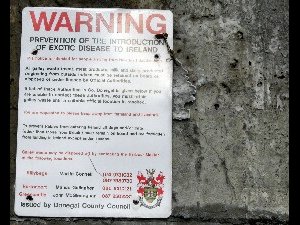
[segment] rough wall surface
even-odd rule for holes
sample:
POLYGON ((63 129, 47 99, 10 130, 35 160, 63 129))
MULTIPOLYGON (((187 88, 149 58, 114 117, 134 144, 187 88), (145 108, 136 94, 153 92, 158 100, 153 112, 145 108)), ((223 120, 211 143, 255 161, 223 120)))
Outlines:
POLYGON ((121 225, 130 224, 171 224, 201 224, 205 225, 220 224, 287 224, 289 215, 289 182, 288 178, 289 118, 289 21, 289 0, 125 0, 71 0, 11 0, 10 14, 11 32, 11 71, 10 75, 11 95, 11 142, 10 146, 11 158, 11 224, 68 224, 72 225, 105 224, 121 225), (174 50, 178 58, 189 71, 190 84, 181 69, 175 66, 174 71, 173 158, 173 214, 168 220, 89 219, 20 218, 13 213, 17 119, 17 110, 21 23, 21 10, 27 6, 55 6, 103 8, 108 7, 170 9, 174 14, 174 50))

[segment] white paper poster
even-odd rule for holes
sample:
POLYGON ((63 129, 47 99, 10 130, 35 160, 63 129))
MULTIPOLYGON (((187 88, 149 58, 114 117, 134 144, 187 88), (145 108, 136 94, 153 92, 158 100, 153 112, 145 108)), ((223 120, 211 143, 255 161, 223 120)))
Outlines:
POLYGON ((15 197, 15 213, 20 216, 61 217, 116 217, 161 218, 171 216, 172 155, 172 64, 164 39, 156 39, 155 34, 168 33, 167 41, 172 49, 173 43, 173 17, 171 11, 163 10, 93 9, 28 7, 22 11, 22 30, 19 93, 17 151, 15 197))

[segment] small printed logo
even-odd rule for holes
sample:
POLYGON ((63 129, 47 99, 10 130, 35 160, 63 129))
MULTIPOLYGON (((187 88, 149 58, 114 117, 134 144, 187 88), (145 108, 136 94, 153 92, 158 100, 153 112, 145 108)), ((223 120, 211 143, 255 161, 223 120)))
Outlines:
POLYGON ((160 172, 156 177, 154 176, 155 172, 154 168, 150 170, 146 169, 147 174, 146 178, 139 170, 137 177, 138 181, 137 188, 138 186, 137 192, 139 196, 139 202, 142 204, 140 205, 150 209, 151 209, 161 205, 160 204, 162 200, 164 191, 163 189, 164 185, 163 182, 165 178, 165 177, 161 171, 160 172))

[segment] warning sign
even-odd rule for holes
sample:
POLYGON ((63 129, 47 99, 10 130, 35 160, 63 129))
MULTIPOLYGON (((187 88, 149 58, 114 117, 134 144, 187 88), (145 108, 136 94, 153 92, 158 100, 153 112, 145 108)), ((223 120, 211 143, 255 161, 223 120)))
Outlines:
POLYGON ((22 16, 21 64, 20 68, 16 175, 15 196, 15 213, 20 216, 61 217, 112 217, 163 218, 171 215, 172 155, 172 64, 165 39, 157 39, 157 34, 168 33, 167 42, 172 49, 173 43, 173 21, 172 12, 165 10, 91 9, 61 8, 40 8, 31 7, 23 9, 22 16))

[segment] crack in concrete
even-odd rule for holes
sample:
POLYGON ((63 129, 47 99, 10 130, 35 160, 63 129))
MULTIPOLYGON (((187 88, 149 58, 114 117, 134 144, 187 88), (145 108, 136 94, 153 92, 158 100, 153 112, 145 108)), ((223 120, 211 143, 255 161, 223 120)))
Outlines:
POLYGON ((228 170, 225 159, 222 159, 221 164, 224 172, 225 178, 225 180, 227 184, 231 189, 231 190, 233 193, 233 195, 236 201, 236 195, 235 188, 232 183, 230 179, 228 174, 228 170))
POLYGON ((227 185, 230 189, 233 195, 231 202, 232 201, 233 203, 233 197, 235 201, 236 199, 236 194, 235 189, 229 177, 228 172, 228 167, 227 169, 225 158, 222 158, 215 148, 208 142, 207 138, 199 128, 199 133, 203 136, 207 145, 214 151, 218 158, 220 162, 224 172, 225 178, 226 183, 227 185))

